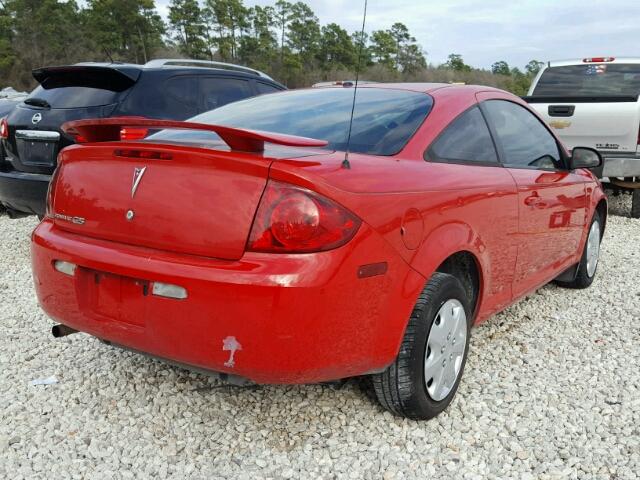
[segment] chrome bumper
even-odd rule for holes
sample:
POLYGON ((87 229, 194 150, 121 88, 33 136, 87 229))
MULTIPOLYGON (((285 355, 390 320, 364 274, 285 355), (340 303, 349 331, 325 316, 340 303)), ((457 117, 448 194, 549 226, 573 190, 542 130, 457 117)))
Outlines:
POLYGON ((604 153, 603 158, 604 158, 602 176, 605 177, 640 177, 640 155, 635 155, 631 154, 627 156, 608 156, 604 153))

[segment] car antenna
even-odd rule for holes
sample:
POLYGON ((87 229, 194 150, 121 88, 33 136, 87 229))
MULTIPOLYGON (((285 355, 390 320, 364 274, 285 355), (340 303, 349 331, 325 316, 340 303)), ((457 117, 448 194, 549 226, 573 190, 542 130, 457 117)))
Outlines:
POLYGON ((349 160, 349 150, 352 131, 357 92, 359 79, 359 74, 361 62, 362 52, 364 41, 365 26, 367 10, 367 4, 368 0, 365 0, 364 5, 364 10, 361 34, 358 52, 358 59, 356 67, 356 74, 351 113, 349 124, 348 134, 345 155, 344 159, 342 163, 342 168, 349 169, 351 168, 349 160))

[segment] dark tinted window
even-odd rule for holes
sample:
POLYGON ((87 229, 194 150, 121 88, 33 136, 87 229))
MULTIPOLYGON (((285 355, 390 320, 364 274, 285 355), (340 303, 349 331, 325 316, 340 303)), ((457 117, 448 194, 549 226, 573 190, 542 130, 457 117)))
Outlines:
POLYGON ((106 89, 74 86, 53 88, 46 88, 40 85, 31 94, 29 98, 47 101, 51 108, 77 108, 99 106, 117 103, 120 93, 106 89))
POLYGON ((638 96, 640 92, 640 64, 586 64, 547 68, 541 76, 532 94, 542 96, 638 96))
POLYGON ((247 80, 219 77, 205 77, 200 79, 201 85, 201 93, 203 104, 203 110, 206 111, 214 109, 232 102, 252 96, 251 88, 247 80))
POLYGON ((281 91, 281 90, 271 85, 260 82, 256 82, 257 90, 259 94, 264 94, 273 93, 281 91))
POLYGON ((197 81, 197 77, 191 76, 177 76, 167 80, 164 85, 164 94, 170 97, 173 101, 177 101, 192 111, 197 111, 198 100, 197 81))
POLYGON ((484 103, 490 121, 495 129, 504 153, 503 163, 509 166, 550 169, 562 167, 558 146, 554 138, 538 118, 525 108, 515 103, 498 100, 491 100, 484 103))
MULTIPOLYGON (((346 148, 354 91, 350 88, 328 88, 291 91, 269 95, 263 95, 231 104, 194 117, 192 121, 303 136, 327 140, 331 149, 342 150, 346 148)), ((419 127, 431 109, 433 102, 431 96, 421 93, 389 89, 363 88, 358 90, 350 146, 350 151, 381 155, 391 155, 400 151, 419 127)), ((153 140, 188 141, 190 137, 179 132, 162 132, 153 136, 153 140)), ((202 135, 192 133, 193 141, 202 142, 202 135)))
POLYGON ((164 80, 159 78, 151 71, 147 75, 143 75, 138 83, 120 106, 117 115, 141 115, 151 118, 184 120, 198 114, 198 78, 194 76, 174 76, 164 80))
POLYGON ((478 107, 473 107, 454 120, 435 141, 428 150, 427 159, 434 160, 474 162, 497 162, 497 154, 486 123, 478 107))

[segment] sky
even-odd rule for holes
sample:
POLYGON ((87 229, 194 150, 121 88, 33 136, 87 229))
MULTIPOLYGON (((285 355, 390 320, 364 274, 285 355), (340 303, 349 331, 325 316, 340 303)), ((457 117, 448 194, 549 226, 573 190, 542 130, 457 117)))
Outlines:
MULTIPOLYGON (((369 31, 389 28, 395 21, 404 23, 425 51, 428 63, 443 64, 451 52, 461 54, 467 64, 480 68, 490 68, 495 61, 504 60, 511 66, 522 67, 532 59, 543 61, 598 56, 640 56, 637 38, 640 31, 640 0, 554 0, 450 0, 446 1, 404 0, 369 0, 365 29, 369 31)), ((307 4, 313 9, 322 24, 335 22, 350 32, 361 30, 364 0, 307 0, 307 4)), ((245 6, 274 4, 275 0, 244 0, 245 6)), ((169 0, 155 0, 160 12, 166 17, 169 0)))

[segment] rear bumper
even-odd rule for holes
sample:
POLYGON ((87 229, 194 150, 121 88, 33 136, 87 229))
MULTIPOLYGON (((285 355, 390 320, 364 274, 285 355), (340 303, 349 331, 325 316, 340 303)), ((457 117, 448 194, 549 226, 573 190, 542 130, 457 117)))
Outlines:
POLYGON ((603 154, 603 160, 602 177, 640 177, 640 155, 635 155, 631 154, 625 155, 613 155, 603 154))
POLYGON ((51 177, 50 175, 25 173, 21 172, 4 172, 0 171, 0 204, 10 210, 24 213, 28 215, 39 215, 43 216, 45 212, 46 199, 48 187, 51 177))
POLYGON ((36 291, 41 306, 53 319, 76 329, 129 348, 198 368, 240 376, 258 383, 308 383, 332 380, 383 370, 395 358, 413 304, 424 284, 424 279, 409 267, 392 248, 364 224, 351 242, 342 248, 317 254, 291 255, 247 254, 239 261, 225 261, 146 249, 80 236, 59 230, 50 220, 45 220, 34 231, 32 241, 32 261, 36 291), (185 287, 189 298, 178 300, 143 293, 144 282, 163 282, 185 287), (383 261, 388 263, 387 274, 358 279, 360 265, 383 261), (79 266, 72 277, 52 268, 55 260, 69 261, 79 266), (104 274, 122 279, 116 288, 107 288, 107 282, 100 280, 104 274))

